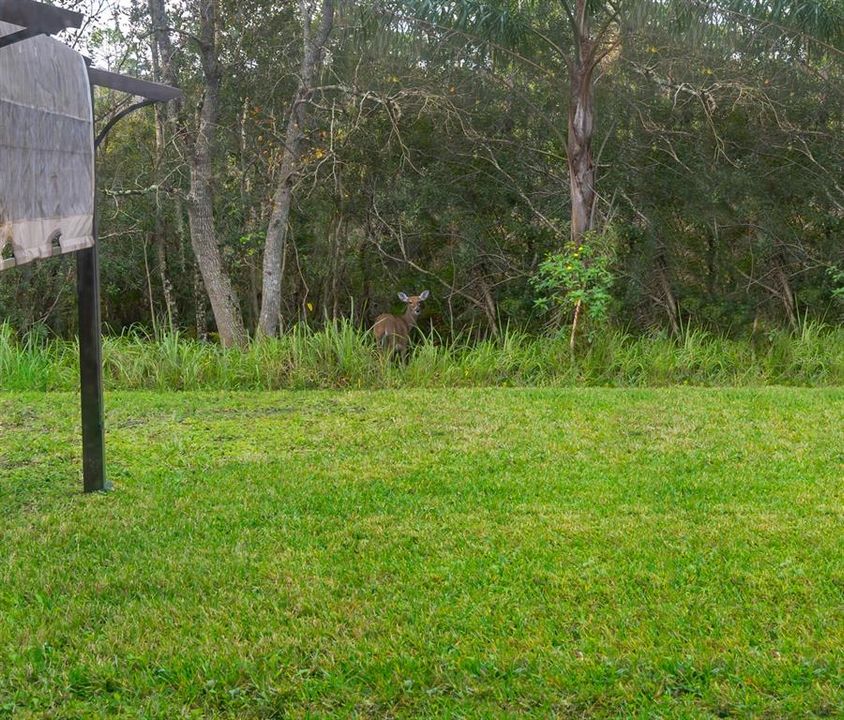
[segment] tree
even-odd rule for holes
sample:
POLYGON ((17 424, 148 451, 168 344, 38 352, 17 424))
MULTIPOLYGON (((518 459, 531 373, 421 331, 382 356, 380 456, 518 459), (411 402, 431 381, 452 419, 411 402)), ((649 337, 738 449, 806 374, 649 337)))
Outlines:
MULTIPOLYGON (((202 217, 210 218, 212 245, 249 330, 258 329, 266 232, 282 176, 291 178, 281 264, 284 273, 278 317, 315 324, 344 314, 363 324, 388 308, 396 289, 432 287, 431 320, 440 332, 494 334, 503 320, 512 326, 540 328, 531 281, 544 258, 571 243, 570 116, 571 61, 577 66, 572 25, 560 1, 512 4, 506 34, 480 11, 461 26, 454 6, 438 21, 410 18, 406 2, 390 17, 359 4, 332 18, 330 63, 317 64, 301 123, 289 122, 302 79, 302 17, 297 3, 279 5, 269 0, 217 0, 215 23, 216 94, 207 95, 198 2, 178 4, 149 0, 133 4, 129 19, 87 33, 101 62, 140 76, 174 77, 187 98, 181 108, 133 114, 117 126, 98 152, 104 320, 116 330, 150 325, 150 315, 168 308, 183 330, 196 311, 200 337, 206 327, 207 292, 191 247, 186 200, 204 162, 207 184, 202 217), (216 107, 207 157, 195 153, 208 96, 216 107), (301 148, 291 174, 281 166, 293 159, 286 136, 298 128, 301 148)), ((844 204, 839 162, 844 150, 844 69, 834 32, 819 42, 796 30, 800 22, 785 11, 796 2, 759 3, 763 24, 739 0, 710 3, 662 3, 657 7, 620 0, 622 13, 608 25, 592 77, 593 132, 584 157, 591 160, 594 229, 586 242, 612 249, 610 319, 632 329, 706 327, 713 329, 801 325, 806 317, 834 323, 844 311, 839 296, 844 204), (694 44, 681 30, 696 30, 694 44)), ((66 270, 60 260, 0 274, 0 315, 21 326, 43 323, 59 334, 74 332, 73 295, 60 292, 66 270)), ((592 40, 608 19, 598 1, 585 5, 592 40)), ((124 98, 104 92, 97 95, 96 117, 118 110, 124 98)), ((570 317, 577 294, 565 281, 561 306, 570 317)), ((313 0, 311 31, 316 36, 323 15, 313 0)), ((587 316, 594 299, 581 292, 587 316)))
POLYGON ((774 27, 776 33, 788 32, 824 38, 839 36, 842 20, 824 0, 794 0, 761 5, 754 1, 698 0, 562 0, 558 2, 520 2, 516 0, 410 0, 411 10, 416 16, 441 28, 453 28, 486 42, 520 51, 538 44, 555 59, 552 70, 559 78, 563 65, 567 73, 568 99, 567 132, 567 161, 570 190, 570 230, 572 243, 579 246, 585 233, 596 228, 597 181, 593 147, 595 120, 594 91, 596 75, 601 62, 619 48, 637 30, 659 26, 698 35, 702 30, 712 29, 723 37, 727 32, 726 25, 739 22, 766 29, 774 27))
MULTIPOLYGON (((164 209, 161 202, 161 187, 165 179, 165 159, 168 141, 175 140, 178 121, 178 109, 176 101, 168 103, 163 110, 159 105, 155 106, 156 153, 155 158, 156 188, 155 215, 153 237, 169 328, 175 328, 178 323, 178 310, 174 295, 172 282, 169 276, 167 259, 164 220, 164 209)), ((174 86, 178 84, 173 62, 174 49, 169 32, 165 0, 148 0, 148 10, 152 27, 151 48, 153 80, 174 86)), ((182 225, 182 200, 177 196, 176 209, 177 224, 182 225)))
POLYGON ((216 50, 217 18, 217 0, 198 0, 195 4, 199 30, 198 41, 204 84, 198 126, 191 156, 191 174, 188 207, 191 241, 209 298, 223 346, 242 345, 247 338, 241 314, 238 296, 225 269, 216 234, 213 207, 213 156, 217 127, 221 72, 216 50))
POLYGON ((258 329, 261 334, 271 336, 278 332, 281 303, 282 278, 281 272, 294 185, 304 146, 307 108, 312 90, 314 75, 332 28, 334 15, 334 0, 322 0, 320 17, 317 28, 312 27, 314 13, 310 0, 299 0, 302 27, 303 51, 297 88, 291 102, 286 128, 282 162, 279 171, 279 178, 272 202, 272 209, 267 230, 263 261, 262 301, 258 329))
MULTIPOLYGON (((596 123, 594 97, 596 77, 602 61, 619 52, 624 43, 635 40, 635 33, 659 28, 700 37, 703 33, 728 47, 733 40, 732 24, 751 31, 750 35, 769 36, 772 26, 777 40, 784 32, 789 36, 822 41, 830 36, 840 42, 841 18, 824 0, 794 0, 763 4, 738 0, 561 0, 552 3, 510 0, 408 0, 412 15, 435 28, 449 28, 480 41, 480 47, 504 51, 509 65, 514 55, 540 68, 547 67, 546 55, 555 58, 549 70, 558 77, 566 70, 568 91, 566 160, 569 180, 570 236, 573 251, 579 250, 587 236, 598 227, 596 200, 598 196, 593 140, 596 123)), ((571 341, 572 345, 582 307, 580 300, 574 305, 571 341)), ((660 254, 660 268, 665 279, 665 256, 660 254)), ((671 295, 673 311, 669 313, 675 325, 676 305, 671 295)), ((794 309, 787 303, 791 318, 794 309)))

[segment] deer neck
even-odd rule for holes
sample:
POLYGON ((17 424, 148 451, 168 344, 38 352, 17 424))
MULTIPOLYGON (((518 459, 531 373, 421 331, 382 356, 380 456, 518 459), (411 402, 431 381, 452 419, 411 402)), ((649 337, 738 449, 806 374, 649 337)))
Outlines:
POLYGON ((417 323, 417 317, 412 311, 409 306, 402 317, 409 330, 415 327, 417 323))

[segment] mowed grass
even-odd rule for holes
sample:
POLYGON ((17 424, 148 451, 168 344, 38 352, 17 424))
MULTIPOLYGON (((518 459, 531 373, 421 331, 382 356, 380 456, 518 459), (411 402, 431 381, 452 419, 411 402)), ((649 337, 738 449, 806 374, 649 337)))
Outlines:
POLYGON ((410 718, 565 718, 842 717, 844 699, 844 389, 673 389, 649 390, 575 389, 489 389, 239 394, 108 394, 108 456, 114 492, 90 496, 80 494, 77 398, 70 394, 0 395, 0 718, 410 718))

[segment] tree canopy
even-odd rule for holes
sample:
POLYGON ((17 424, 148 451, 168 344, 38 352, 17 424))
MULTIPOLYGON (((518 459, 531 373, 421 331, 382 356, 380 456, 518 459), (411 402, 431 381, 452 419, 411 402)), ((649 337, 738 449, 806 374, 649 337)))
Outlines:
MULTIPOLYGON (((99 154, 104 320, 115 332, 136 324, 151 330, 169 327, 238 344, 250 333, 274 334, 298 322, 318 323, 343 315, 365 326, 394 303, 396 291, 432 290, 428 320, 441 332, 495 333, 505 324, 541 328, 573 322, 582 305, 587 321, 677 333, 688 323, 725 330, 798 324, 807 317, 839 323, 844 315, 844 135, 842 131, 844 12, 836 0, 448 0, 395 0, 379 3, 202 0, 134 2, 103 7, 78 43, 118 69, 182 86, 186 99, 180 106, 141 113, 117 126, 99 154)), ((42 323, 61 335, 73 332, 72 263, 58 259, 0 275, 0 316, 23 328, 42 323)), ((97 117, 103 123, 127 101, 105 92, 97 96, 97 117)))

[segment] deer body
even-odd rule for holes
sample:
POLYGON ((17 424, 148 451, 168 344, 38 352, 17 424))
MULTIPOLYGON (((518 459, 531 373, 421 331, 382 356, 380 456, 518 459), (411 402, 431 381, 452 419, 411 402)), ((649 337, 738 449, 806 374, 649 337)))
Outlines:
POLYGON ((407 296, 403 291, 398 294, 400 300, 406 303, 407 307, 404 315, 382 314, 376 319, 373 329, 377 345, 381 350, 389 352, 399 351, 403 357, 406 353, 411 331, 416 325, 421 309, 421 304, 429 295, 429 291, 425 290, 419 296, 407 296))

